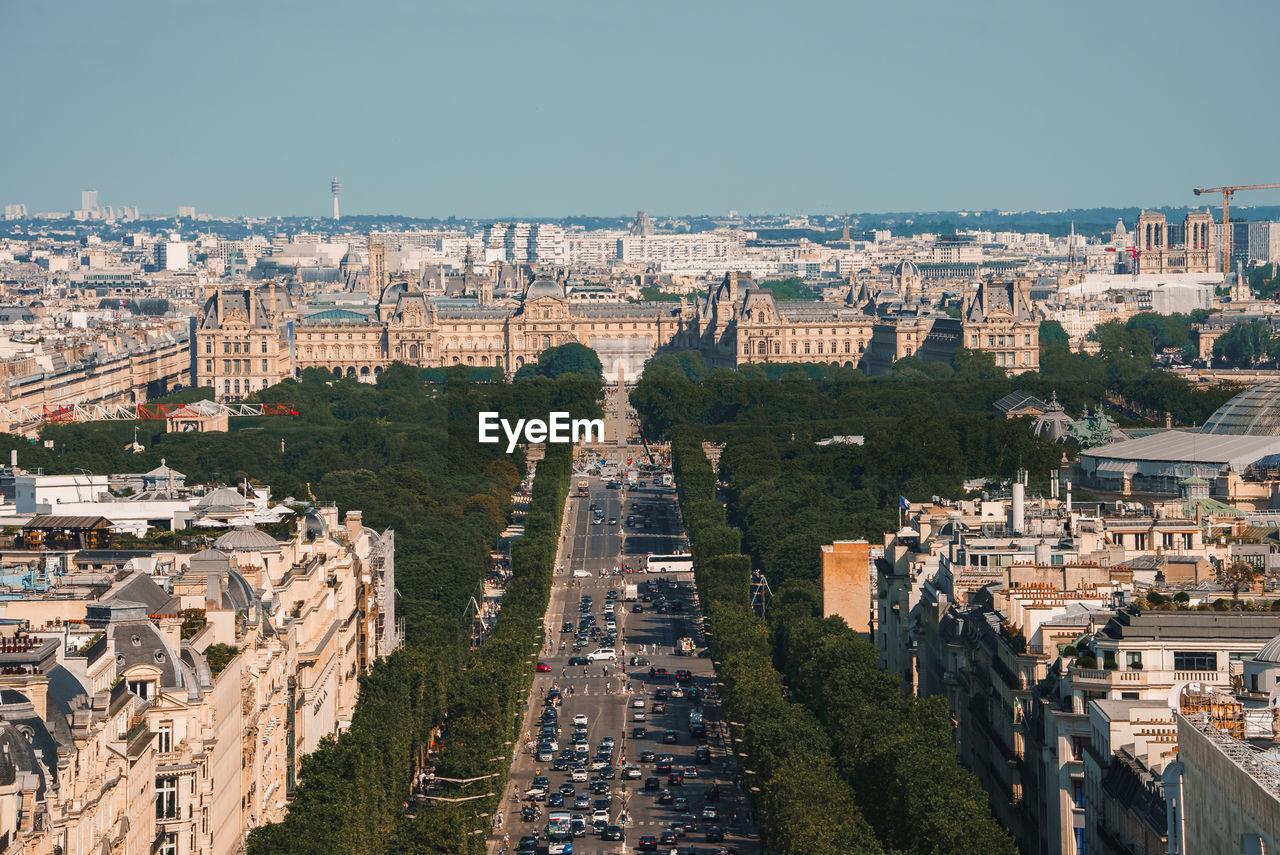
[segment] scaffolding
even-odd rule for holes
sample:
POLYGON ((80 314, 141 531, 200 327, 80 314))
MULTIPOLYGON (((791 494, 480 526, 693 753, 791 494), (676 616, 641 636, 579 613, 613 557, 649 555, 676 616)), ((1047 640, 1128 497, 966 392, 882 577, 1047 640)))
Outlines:
POLYGON ((1187 685, 1182 691, 1180 699, 1180 712, 1184 717, 1202 719, 1221 732, 1237 740, 1243 740, 1245 736, 1245 721, 1242 704, 1235 700, 1233 696, 1215 691, 1211 688, 1192 683, 1187 685))

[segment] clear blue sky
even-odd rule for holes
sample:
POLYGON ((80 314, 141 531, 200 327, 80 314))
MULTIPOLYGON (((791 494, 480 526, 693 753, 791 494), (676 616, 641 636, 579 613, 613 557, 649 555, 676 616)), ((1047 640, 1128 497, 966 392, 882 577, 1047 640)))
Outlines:
MULTIPOLYGON (((328 180, 340 176, 344 212, 483 217, 629 213, 824 212, 1195 204, 1192 185, 1280 181, 1275 43, 1280 5, 1273 2, 899 2, 703 0, 496 0, 337 3, 326 0, 166 0, 19 2, 0 3, 0 47, 6 82, 0 152, 0 203, 24 202, 32 212, 76 208, 81 189, 97 188, 102 205, 137 204, 146 212, 173 214, 184 203, 217 215, 325 214, 330 208, 328 180)), ((1280 192, 1237 196, 1238 202, 1280 204, 1280 192)))

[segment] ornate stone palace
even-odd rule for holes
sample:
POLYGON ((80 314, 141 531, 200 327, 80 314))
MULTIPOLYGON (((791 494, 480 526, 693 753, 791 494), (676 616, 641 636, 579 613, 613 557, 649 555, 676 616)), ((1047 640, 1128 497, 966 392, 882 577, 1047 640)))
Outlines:
POLYGON ((395 361, 425 367, 468 365, 515 371, 550 347, 578 341, 599 354, 607 379, 635 380, 649 357, 666 350, 699 349, 715 367, 768 362, 811 362, 861 368, 869 374, 883 374, 899 359, 915 355, 925 361, 947 361, 959 346, 991 352, 997 364, 1014 373, 1038 369, 1038 317, 1029 298, 1029 279, 985 280, 965 293, 958 318, 936 309, 923 297, 919 272, 909 260, 897 265, 888 287, 876 292, 853 277, 842 301, 779 301, 744 274, 731 273, 695 301, 584 304, 570 300, 561 278, 539 277, 524 287, 522 275, 499 279, 508 295, 495 299, 495 277, 468 273, 456 278, 425 272, 418 282, 386 282, 385 268, 375 263, 367 274, 353 270, 350 258, 344 260, 344 286, 364 296, 343 304, 302 306, 286 289, 270 283, 247 289, 220 289, 209 295, 197 318, 194 344, 197 385, 212 385, 219 398, 235 400, 313 367, 338 375, 371 378, 395 361))

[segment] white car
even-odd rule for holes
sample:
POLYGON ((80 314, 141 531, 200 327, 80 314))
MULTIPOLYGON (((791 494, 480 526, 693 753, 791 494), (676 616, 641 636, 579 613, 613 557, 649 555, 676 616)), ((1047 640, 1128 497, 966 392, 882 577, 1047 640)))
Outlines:
POLYGON ((578 569, 573 572, 573 577, 585 578, 590 577, 592 574, 588 571, 582 569, 578 569))
POLYGON ((589 777, 588 770, 584 768, 571 770, 571 780, 578 782, 587 781, 589 777))
POLYGON ((598 809, 592 812, 592 822, 597 822, 602 821, 606 823, 610 822, 610 816, 608 810, 604 809, 598 809))
POLYGON ((645 705, 645 698, 640 696, 634 696, 631 701, 631 706, 634 708, 643 708, 645 705))
POLYGON ((593 661, 616 661, 616 651, 612 648, 598 648, 587 655, 588 660, 593 661))
POLYGON ((575 715, 572 722, 576 725, 582 725, 584 726, 588 724, 589 720, 586 714, 578 713, 580 714, 575 715))

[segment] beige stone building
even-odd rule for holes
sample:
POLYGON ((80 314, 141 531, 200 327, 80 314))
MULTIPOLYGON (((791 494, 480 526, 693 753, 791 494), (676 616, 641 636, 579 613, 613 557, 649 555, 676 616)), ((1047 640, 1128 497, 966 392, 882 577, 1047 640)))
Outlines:
POLYGON ((466 273, 456 281, 425 274, 418 284, 399 280, 378 291, 376 279, 357 270, 349 252, 343 263, 343 282, 364 300, 307 311, 274 285, 236 291, 220 290, 207 299, 198 317, 195 362, 198 385, 212 385, 220 399, 238 399, 308 368, 371 380, 394 361, 428 368, 461 365, 497 368, 512 374, 548 348, 576 341, 597 351, 607 379, 637 380, 646 360, 662 350, 699 349, 714 366, 799 362, 861 368, 869 374, 883 374, 899 359, 915 355, 927 362, 947 361, 961 345, 991 353, 999 365, 1012 373, 1038 369, 1038 317, 1032 309, 1027 280, 981 282, 966 295, 961 319, 953 318, 922 301, 919 271, 908 261, 897 266, 889 289, 874 293, 864 284, 852 279, 841 302, 779 301, 744 274, 730 273, 695 301, 634 303, 572 300, 560 278, 537 278, 516 297, 496 298, 493 278, 466 273))
POLYGON ((1206 210, 1189 212, 1184 219, 1181 243, 1172 242, 1166 215, 1144 211, 1140 213, 1134 235, 1138 262, 1138 273, 1208 273, 1214 269, 1214 255, 1211 246, 1214 224, 1212 214, 1206 210))
POLYGON ((336 508, 325 507, 299 520, 294 536, 281 542, 254 528, 236 528, 219 538, 214 548, 188 555, 168 554, 147 562, 153 573, 122 566, 104 577, 115 582, 101 597, 62 600, 60 613, 0 642, 0 852, 178 855, 242 852, 245 835, 255 826, 284 817, 302 756, 348 726, 357 700, 360 673, 400 643, 394 612, 394 535, 365 528, 357 510, 340 522, 336 508), (185 609, 195 609, 205 622, 193 631, 183 632, 185 609))

